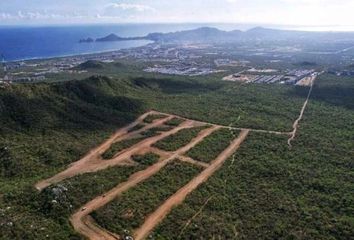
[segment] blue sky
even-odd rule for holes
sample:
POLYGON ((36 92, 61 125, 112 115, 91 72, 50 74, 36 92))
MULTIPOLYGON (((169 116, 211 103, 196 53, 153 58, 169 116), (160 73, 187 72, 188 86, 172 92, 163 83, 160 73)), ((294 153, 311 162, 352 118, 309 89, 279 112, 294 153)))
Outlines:
POLYGON ((6 25, 11 24, 70 24, 93 23, 133 23, 170 22, 199 22, 248 23, 314 26, 324 25, 345 28, 349 25, 354 24, 354 0, 59 0, 0 0, 0 24, 6 25))

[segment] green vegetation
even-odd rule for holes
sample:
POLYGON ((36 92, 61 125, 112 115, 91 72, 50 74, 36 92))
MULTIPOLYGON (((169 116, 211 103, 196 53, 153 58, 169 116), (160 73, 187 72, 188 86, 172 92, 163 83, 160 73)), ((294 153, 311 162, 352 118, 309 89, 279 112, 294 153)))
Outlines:
POLYGON ((354 125, 350 119, 354 119, 354 96, 353 92, 354 84, 353 80, 349 78, 336 78, 324 76, 317 81, 304 119, 301 123, 299 134, 295 141, 291 150, 288 149, 286 137, 266 134, 251 134, 242 145, 233 161, 229 160, 208 182, 190 195, 182 205, 174 210, 155 232, 154 237, 158 239, 219 239, 286 239, 349 239, 353 236, 354 222, 353 208, 354 198, 352 192, 354 186, 352 170, 354 125), (200 210, 203 205, 211 197, 210 201, 186 228, 185 225, 190 218, 200 210))
POLYGON ((0 226, 1 234, 0 239, 82 239, 74 234, 68 222, 70 215, 81 206, 95 197, 108 191, 120 183, 127 180, 129 176, 135 172, 139 171, 154 163, 159 159, 158 155, 150 153, 142 156, 133 156, 133 158, 139 165, 133 166, 117 167, 113 167, 94 173, 88 173, 66 180, 59 184, 47 188, 40 193, 27 187, 19 199, 14 195, 7 194, 4 200, 18 206, 18 210, 8 209, 1 213, 7 216, 0 222, 5 224, 0 226), (18 214, 25 214, 25 218, 17 219, 18 214), (13 223, 13 227, 8 225, 9 221, 13 223))
POLYGON ((145 166, 149 166, 154 164, 155 163, 159 160, 160 156, 152 153, 149 153, 145 155, 136 155, 132 156, 132 158, 133 160, 141 165, 145 166))
POLYGON ((230 145, 231 141, 237 138, 238 132, 234 131, 235 130, 224 129, 220 129, 207 137, 201 142, 193 148, 187 153, 187 155, 195 160, 196 160, 209 163, 209 162, 213 160, 224 150, 230 145))
MULTIPOLYGON (((14 166, 10 176, 12 180, 26 179, 27 183, 33 183, 39 179, 50 176, 62 169, 68 164, 77 160, 92 148, 105 139, 117 129, 136 119, 144 110, 140 101, 112 93, 106 78, 92 78, 85 81, 69 82, 54 84, 41 84, 13 85, 0 90, 0 139, 3 146, 7 148, 7 165, 14 166)), ((116 82, 117 87, 123 83, 116 82)))
MULTIPOLYGON (((143 63, 103 64, 103 69, 88 70, 87 75, 106 75, 111 77, 96 76, 80 81, 13 85, 0 88, 0 239, 24 239, 33 240, 56 239, 81 239, 73 230, 66 216, 70 211, 96 193, 90 190, 104 191, 124 179, 109 177, 116 170, 108 170, 97 173, 97 185, 94 175, 82 175, 86 180, 69 179, 74 182, 86 182, 71 191, 67 181, 62 183, 68 190, 69 205, 63 204, 64 210, 52 204, 52 193, 49 189, 40 194, 32 186, 38 181, 51 176, 66 168, 69 164, 79 159, 91 149, 106 139, 119 128, 131 122, 149 109, 153 109, 207 122, 249 128, 288 131, 296 118, 307 94, 308 88, 292 86, 229 83, 220 81, 223 74, 199 77, 164 76, 139 72, 143 63), (88 193, 84 200, 83 192, 88 193)), ((186 221, 197 212, 209 197, 213 196, 201 213, 181 235, 182 239, 234 238, 245 239, 349 239, 353 234, 352 158, 353 154, 354 84, 352 78, 322 75, 316 84, 296 140, 290 152, 286 145, 286 139, 273 135, 253 134, 243 144, 234 161, 228 161, 224 167, 204 185, 191 195, 181 207, 177 208, 155 233, 166 239, 176 239, 186 221)), ((193 136, 182 138, 164 145, 171 149, 175 149, 193 136)), ((209 152, 203 153, 202 147, 191 150, 203 160, 209 152)), ((55 81, 64 81, 77 76, 55 75, 55 81)), ((117 171, 117 177, 138 169, 123 167, 124 173, 117 171)))
MULTIPOLYGON (((177 115, 218 124, 261 129, 288 131, 291 129, 292 123, 297 116, 308 90, 307 88, 290 86, 254 84, 248 85, 219 81, 226 74, 223 73, 200 77, 167 76, 142 72, 142 69, 146 68, 146 63, 141 63, 130 60, 111 63, 103 63, 104 69, 92 69, 87 73, 82 74, 78 76, 59 75, 52 78, 56 81, 60 81, 75 78, 82 79, 90 74, 109 76, 114 81, 125 79, 124 80, 130 88, 121 88, 126 90, 125 95, 141 100, 147 105, 147 109, 155 109, 162 112, 173 113, 177 115), (300 94, 292 94, 295 87, 300 94)), ((109 84, 116 92, 122 89, 116 88, 116 84, 109 84)))
POLYGON ((175 151, 184 146, 188 144, 191 140, 197 136, 200 131, 206 128, 207 127, 204 126, 200 127, 196 127, 189 129, 183 129, 174 134, 167 137, 161 140, 154 144, 154 147, 156 147, 162 150, 169 151, 175 151))
POLYGON ((170 163, 158 173, 143 183, 125 193, 120 197, 92 214, 99 225, 109 230, 109 231, 123 235, 125 229, 131 231, 141 225, 148 214, 152 212, 170 196, 192 179, 201 169, 195 166, 177 161, 170 163))
POLYGON ((113 143, 109 149, 104 153, 102 154, 102 158, 105 159, 112 159, 115 155, 123 150, 124 150, 131 147, 144 139, 143 137, 136 137, 138 138, 134 138, 128 139, 113 143))
MULTIPOLYGON (((200 77, 187 77, 159 75, 140 71, 146 67, 146 63, 127 61, 120 63, 102 63, 105 67, 100 70, 89 70, 89 74, 102 75, 111 77, 107 81, 111 89, 106 89, 112 93, 125 96, 143 102, 146 108, 174 114, 202 121, 230 126, 273 130, 288 131, 291 129, 293 121, 297 116, 308 90, 307 88, 290 86, 254 84, 243 84, 219 81, 226 74, 223 73, 200 77), (293 94, 295 88, 300 94, 293 94), (124 83, 119 85, 116 83, 124 83)), ((60 80, 60 75, 55 77, 56 81, 73 78, 64 74, 60 80)), ((82 80, 87 74, 86 72, 82 77, 77 77, 82 80)), ((100 85, 92 87, 102 88, 100 85)))
POLYGON ((144 120, 145 123, 151 123, 158 119, 166 118, 166 115, 160 114, 151 114, 147 116, 144 120))
MULTIPOLYGON (((50 239, 81 239, 74 233, 66 217, 65 222, 59 221, 46 213, 39 213, 32 205, 36 203, 37 193, 33 186, 37 181, 51 176, 66 168, 67 165, 79 159, 91 149, 109 137, 116 129, 129 123, 144 111, 141 101, 119 95, 119 92, 113 94, 107 78, 98 78, 94 77, 84 81, 76 81, 51 84, 33 84, 13 85, 0 89, 0 140, 1 144, 0 165, 0 233, 0 239, 34 239, 38 240, 47 239, 46 235, 50 235, 50 239)), ((119 85, 124 86, 123 82, 116 82, 117 90, 119 85)))
POLYGON ((141 129, 147 125, 141 124, 137 124, 137 125, 131 128, 131 130, 130 128, 128 132, 131 133, 129 132, 133 132, 141 129))
POLYGON ((225 82, 220 81, 221 76, 215 82, 215 77, 200 79, 172 77, 167 78, 132 78, 133 83, 140 88, 148 91, 149 95, 139 95, 146 103, 150 103, 152 108, 163 112, 167 112, 192 119, 229 126, 271 130, 287 131, 291 130, 292 124, 296 118, 307 94, 309 88, 299 87, 274 85, 252 84, 244 84, 225 82), (294 89, 301 94, 294 94, 294 89))
POLYGON ((179 126, 183 121, 184 123, 184 120, 180 118, 175 117, 175 118, 172 119, 166 122, 165 124, 169 126, 179 126))
POLYGON ((145 132, 151 131, 152 132, 157 132, 157 133, 161 132, 165 132, 173 129, 173 127, 165 125, 161 125, 161 126, 153 128, 145 132))
POLYGON ((128 139, 124 139, 124 140, 113 143, 109 149, 104 153, 102 155, 103 159, 112 159, 115 155, 121 151, 131 147, 136 144, 146 139, 157 135, 161 132, 170 130, 172 128, 160 126, 162 127, 160 127, 152 128, 145 131, 138 135, 128 139))
POLYGON ((140 134, 145 138, 143 139, 151 137, 158 135, 161 132, 167 130, 165 131, 169 130, 167 128, 157 127, 159 128, 155 128, 149 129, 142 133, 140 134))
POLYGON ((102 69, 104 68, 104 64, 102 62, 91 60, 89 60, 85 62, 76 67, 76 68, 80 70, 97 69, 102 69))

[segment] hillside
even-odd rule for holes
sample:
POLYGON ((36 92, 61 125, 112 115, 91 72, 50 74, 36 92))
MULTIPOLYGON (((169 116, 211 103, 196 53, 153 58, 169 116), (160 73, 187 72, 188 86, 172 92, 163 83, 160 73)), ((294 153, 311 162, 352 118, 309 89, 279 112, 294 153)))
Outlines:
POLYGON ((83 63, 82 63, 75 68, 75 69, 84 70, 99 70, 104 68, 104 66, 101 62, 97 61, 89 60, 87 61, 83 63))
MULTIPOLYGON (((117 129, 133 121, 141 114, 150 109, 176 114, 192 119, 229 126, 285 131, 289 131, 307 94, 308 88, 288 86, 270 86, 232 84, 211 78, 205 79, 178 77, 137 77, 111 78, 98 76, 79 81, 15 85, 0 89, 0 183, 0 239, 82 239, 73 229, 68 220, 72 213, 93 198, 108 191, 120 183, 126 181, 131 174, 156 161, 156 157, 150 155, 139 158, 144 164, 122 167, 117 166, 93 173, 82 174, 46 189, 40 193, 34 189, 34 184, 63 170, 106 139, 117 129)), ((354 84, 351 78, 347 78, 324 75, 316 83, 308 110, 300 127, 300 136, 293 144, 293 149, 289 150, 285 137, 253 132, 241 147, 234 160, 229 159, 221 169, 209 181, 194 192, 157 227, 153 234, 160 238, 169 239, 212 238, 222 233, 231 238, 237 232, 240 239, 274 238, 317 239, 349 239, 353 234, 353 219, 351 208, 353 202, 351 176, 354 127, 351 121, 354 117, 354 84), (194 219, 193 224, 184 228, 186 222, 197 213, 205 203, 204 211, 194 219)), ((144 194, 149 204, 149 210, 186 182, 186 178, 198 170, 184 165, 170 167, 136 190, 142 193, 165 181, 172 185, 161 184, 158 195, 144 194), (175 171, 177 183, 168 171, 172 168, 189 170, 180 174, 175 171)), ((227 145, 222 139, 229 137, 230 132, 225 131, 215 135, 201 145, 211 150, 213 156, 227 145)), ((113 201, 113 205, 93 214, 103 225, 116 229, 107 220, 115 217, 113 210, 124 207, 113 201)), ((164 145, 173 147, 191 138, 191 131, 169 140, 164 145)), ((203 153, 198 146, 189 154, 197 159, 204 159, 203 153)), ((136 197, 136 209, 145 209, 136 197)))
POLYGON ((123 41, 127 39, 118 36, 114 34, 111 34, 105 37, 96 39, 97 42, 118 41, 123 41))
POLYGON ((265 28, 259 27, 253 28, 247 31, 234 30, 232 31, 226 31, 215 28, 208 27, 196 28, 198 29, 180 31, 167 33, 151 33, 143 37, 124 38, 120 37, 113 33, 105 37, 99 38, 96 40, 97 42, 114 41, 139 40, 150 40, 155 42, 168 43, 187 43, 185 42, 194 43, 228 43, 233 42, 256 41, 273 41, 280 42, 278 41, 305 42, 303 41, 309 42, 313 41, 318 42, 325 42, 330 40, 335 41, 341 41, 345 42, 354 40, 354 34, 349 32, 308 32, 304 31, 282 30, 265 28))
POLYGON ((76 67, 76 69, 83 70, 99 70, 104 68, 104 66, 101 62, 97 61, 89 60, 87 61, 83 63, 82 63, 76 67))

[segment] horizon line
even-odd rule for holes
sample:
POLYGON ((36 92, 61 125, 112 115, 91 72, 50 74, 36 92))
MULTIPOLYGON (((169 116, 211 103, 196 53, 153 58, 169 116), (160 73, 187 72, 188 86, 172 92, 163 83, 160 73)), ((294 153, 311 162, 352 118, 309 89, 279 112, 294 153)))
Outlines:
MULTIPOLYGON (((259 27, 264 28, 282 30, 305 31, 312 32, 354 32, 354 25, 337 25, 339 24, 331 25, 302 25, 288 24, 266 23, 255 23, 251 22, 247 23, 243 22, 140 22, 142 23, 136 22, 106 22, 108 23, 100 22, 87 22, 85 23, 28 23, 0 24, 0 28, 23 27, 58 27, 81 26, 96 26, 123 25, 207 25, 204 27, 213 27, 218 28, 215 25, 238 25, 249 26, 249 30, 250 29, 259 27), (329 29, 333 27, 335 29, 329 29), (342 29, 346 27, 348 29, 342 29), (213 24, 214 26, 209 26, 213 24)), ((240 30, 235 28, 234 30, 240 30)))

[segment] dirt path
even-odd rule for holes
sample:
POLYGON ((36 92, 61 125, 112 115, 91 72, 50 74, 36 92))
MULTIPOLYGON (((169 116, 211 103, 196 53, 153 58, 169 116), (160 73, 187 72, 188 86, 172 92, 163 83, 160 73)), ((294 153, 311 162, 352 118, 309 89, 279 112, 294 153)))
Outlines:
POLYGON ((247 136, 249 132, 248 130, 243 130, 240 134, 238 138, 233 141, 228 148, 227 148, 212 162, 208 168, 203 171, 203 172, 193 179, 186 185, 179 190, 167 200, 153 213, 147 217, 143 225, 138 229, 134 233, 134 240, 141 240, 146 238, 150 232, 154 229, 156 225, 160 223, 172 209, 183 202, 187 196, 189 194, 197 188, 201 184, 204 182, 217 171, 230 156, 236 151, 247 136))
MULTIPOLYGON (((126 151, 125 155, 120 155, 111 160, 102 160, 100 156, 115 142, 123 140, 150 129, 161 126, 161 125, 175 117, 191 122, 192 120, 176 115, 169 114, 153 110, 152 110, 142 115, 135 121, 125 127, 120 129, 107 140, 99 146, 90 151, 89 153, 79 160, 69 165, 69 167, 65 170, 48 179, 42 180, 36 183, 35 187, 40 191, 51 185, 83 173, 92 172, 104 169, 108 167, 123 164, 122 161, 131 157, 132 152, 142 152, 148 143, 141 142, 126 151), (129 133, 129 130, 143 121, 149 114, 159 114, 166 115, 166 118, 161 119, 147 125, 141 129, 129 133)), ((266 133, 279 134, 293 135, 293 132, 289 133, 285 132, 269 131, 265 130, 249 129, 250 131, 266 133)), ((247 129, 241 128, 235 128, 221 125, 211 124, 211 125, 223 128, 233 129, 242 131, 247 129)), ((194 120, 192 121, 196 124, 210 124, 194 120)), ((150 141, 154 141, 158 138, 150 138, 150 141)), ((169 136, 163 134, 160 137, 169 136)))
POLYGON ((64 180, 75 176, 81 174, 89 172, 93 172, 104 169, 111 166, 119 165, 123 161, 130 158, 136 152, 158 141, 167 136, 171 135, 184 128, 188 128, 193 126, 192 121, 186 121, 179 126, 171 130, 172 131, 165 132, 157 136, 146 139, 139 143, 128 149, 122 154, 111 160, 102 160, 100 155, 110 148, 111 145, 116 141, 120 141, 145 131, 159 126, 163 124, 174 117, 168 116, 160 120, 158 120, 152 123, 147 125, 143 128, 139 130, 133 132, 127 133, 131 128, 142 122, 144 118, 150 114, 156 112, 152 111, 141 116, 135 121, 127 126, 119 130, 105 142, 96 148, 91 151, 85 156, 81 159, 69 165, 69 167, 65 170, 48 179, 43 180, 37 183, 35 186, 40 191, 49 186, 64 180))
MULTIPOLYGON (((178 157, 178 160, 192 164, 198 166, 205 168, 209 167, 210 165, 207 163, 195 160, 187 156, 182 156, 182 155, 178 157)), ((175 153, 173 152, 172 152, 161 150, 153 147, 149 149, 148 152, 151 152, 161 156, 166 156, 164 157, 170 156, 175 153)))
POLYGON ((210 196, 204 203, 198 211, 188 220, 180 232, 177 238, 180 239, 180 238, 184 232, 197 216, 201 214, 204 209, 209 202, 210 201, 212 200, 214 196, 210 196))
POLYGON ((299 124, 299 123, 302 119, 308 103, 311 95, 312 93, 313 88, 315 80, 315 78, 312 82, 311 86, 306 99, 304 103, 300 112, 300 114, 298 118, 297 118, 293 124, 293 130, 290 134, 290 139, 289 137, 288 142, 289 148, 292 148, 291 142, 295 139, 299 124))
POLYGON ((241 128, 229 127, 223 126, 221 127, 226 128, 232 130, 236 130, 243 131, 247 130, 253 132, 262 133, 266 133, 278 135, 289 135, 292 133, 290 132, 285 132, 277 131, 265 130, 255 129, 241 128))
POLYGON ((257 129, 247 128, 243 128, 233 127, 217 124, 206 122, 202 122, 198 120, 189 118, 191 119, 189 119, 175 114, 169 114, 162 112, 158 112, 160 111, 153 110, 155 113, 160 114, 167 115, 185 120, 192 120, 201 124, 207 124, 215 126, 219 126, 220 128, 224 128, 232 130, 237 130, 242 131, 247 130, 252 132, 265 133, 280 135, 291 135, 292 132, 287 132, 268 130, 257 129))
POLYGON ((209 167, 210 165, 207 163, 195 160, 189 157, 185 156, 180 156, 178 159, 183 162, 185 162, 198 166, 205 168, 209 167))
MULTIPOLYGON (((174 154, 166 158, 143 170, 133 174, 127 181, 120 184, 116 187, 105 194, 97 197, 86 204, 79 210, 71 216, 70 220, 75 230, 81 234, 89 239, 96 240, 110 240, 119 239, 114 235, 103 229, 97 226, 92 219, 88 220, 89 214, 97 209, 102 207, 110 202, 120 195, 124 192, 149 178, 157 173, 165 166, 179 156, 184 154, 205 138, 220 127, 213 126, 200 132, 197 137, 193 139, 190 143, 176 151, 174 154)), ((189 122, 194 123, 193 120, 189 122)))

